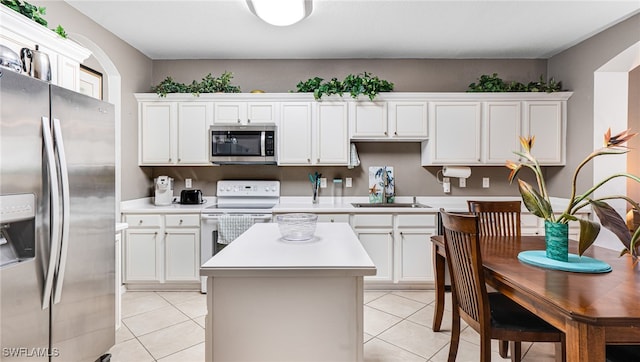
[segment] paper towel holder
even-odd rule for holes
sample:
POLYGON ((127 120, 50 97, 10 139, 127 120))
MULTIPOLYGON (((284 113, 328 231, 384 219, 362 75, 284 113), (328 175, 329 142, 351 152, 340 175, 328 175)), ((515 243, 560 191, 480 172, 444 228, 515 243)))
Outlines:
POLYGON ((466 178, 470 177, 471 173, 471 171, 470 167, 462 166, 443 166, 442 171, 442 173, 443 177, 447 177, 466 178))

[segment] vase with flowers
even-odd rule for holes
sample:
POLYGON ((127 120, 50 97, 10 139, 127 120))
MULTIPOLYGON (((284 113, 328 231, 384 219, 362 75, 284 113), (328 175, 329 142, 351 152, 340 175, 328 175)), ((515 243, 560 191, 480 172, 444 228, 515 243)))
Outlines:
POLYGON ((545 235, 547 243, 546 257, 555 260, 568 261, 568 221, 579 221, 580 227, 580 234, 578 246, 579 257, 592 245, 600 231, 601 225, 613 232, 620 240, 624 246, 621 255, 628 254, 637 262, 640 255, 639 251, 640 241, 640 227, 632 234, 627 227, 624 220, 605 200, 622 199, 632 205, 633 209, 640 210, 640 204, 625 195, 613 195, 594 198, 593 193, 603 185, 613 179, 621 177, 628 178, 640 183, 640 177, 624 172, 612 174, 580 194, 577 191, 577 180, 580 170, 589 162, 598 156, 626 154, 630 150, 624 145, 628 140, 637 135, 627 130, 611 137, 610 129, 604 134, 604 145, 587 156, 575 169, 572 180, 571 191, 567 207, 559 216, 554 214, 540 164, 531 152, 536 137, 520 137, 522 151, 514 151, 520 158, 520 162, 508 161, 505 166, 511 170, 508 181, 512 182, 520 170, 527 168, 534 172, 537 183, 537 189, 525 181, 518 178, 518 186, 525 207, 533 214, 545 220, 545 235), (600 222, 575 217, 576 212, 589 205, 593 209, 600 222))

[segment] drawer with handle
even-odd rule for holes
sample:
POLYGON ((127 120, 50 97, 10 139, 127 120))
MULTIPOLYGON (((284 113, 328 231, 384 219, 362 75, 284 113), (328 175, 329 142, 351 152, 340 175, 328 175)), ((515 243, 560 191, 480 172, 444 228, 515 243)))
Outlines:
POLYGON ((165 223, 166 227, 200 227, 200 214, 172 214, 165 216, 165 223))
POLYGON ((129 226, 129 228, 160 228, 162 225, 162 220, 160 215, 155 215, 138 214, 134 215, 125 215, 125 221, 129 226))

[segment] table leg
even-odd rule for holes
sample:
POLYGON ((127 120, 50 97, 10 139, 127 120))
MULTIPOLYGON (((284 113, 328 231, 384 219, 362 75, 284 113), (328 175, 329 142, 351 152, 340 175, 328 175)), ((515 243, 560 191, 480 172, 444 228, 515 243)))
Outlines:
POLYGON ((442 321, 444 312, 445 274, 445 266, 446 258, 438 253, 438 246, 434 244, 432 248, 433 261, 435 277, 435 293, 436 295, 432 328, 434 332, 440 331, 442 321))
POLYGON ((605 332, 603 327, 596 326, 576 321, 568 321, 566 333, 566 361, 595 362, 604 362, 606 359, 606 349, 605 332))

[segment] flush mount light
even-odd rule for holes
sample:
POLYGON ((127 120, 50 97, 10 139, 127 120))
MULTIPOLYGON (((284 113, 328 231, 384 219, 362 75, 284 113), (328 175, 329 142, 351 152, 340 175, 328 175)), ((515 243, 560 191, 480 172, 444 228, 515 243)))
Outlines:
POLYGON ((254 14, 264 21, 272 25, 279 26, 288 26, 296 23, 310 15, 312 10, 312 0, 247 0, 248 7, 254 14))

